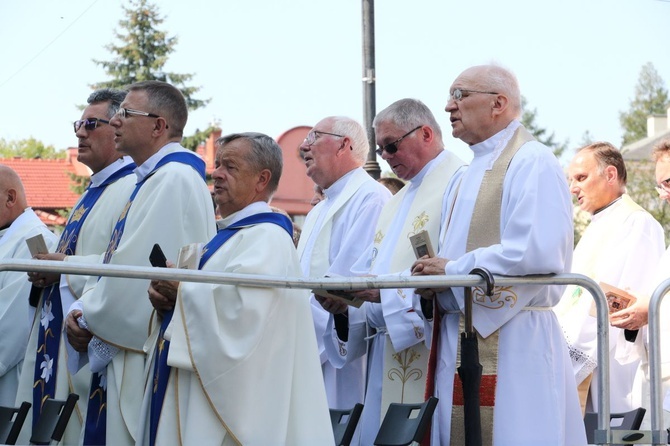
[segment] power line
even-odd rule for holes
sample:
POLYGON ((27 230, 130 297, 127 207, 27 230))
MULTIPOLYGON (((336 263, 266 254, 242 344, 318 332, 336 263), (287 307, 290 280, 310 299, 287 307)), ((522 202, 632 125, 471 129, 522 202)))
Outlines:
POLYGON ((54 43, 66 32, 89 10, 100 0, 96 0, 92 3, 71 23, 60 33, 50 42, 43 48, 33 57, 29 60, 14 73, 2 83, 0 83, 0 88, 1 88, 8 83, 15 77, 20 73, 34 61, 43 53, 54 43))

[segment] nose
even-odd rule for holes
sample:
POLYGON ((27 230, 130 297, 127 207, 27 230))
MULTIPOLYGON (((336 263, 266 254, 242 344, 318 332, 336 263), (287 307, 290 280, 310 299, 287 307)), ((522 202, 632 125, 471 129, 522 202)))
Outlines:
POLYGON ((457 102, 451 97, 450 96, 445 107, 445 111, 449 113, 457 109, 457 102))
POLYGON ((114 115, 110 120, 109 126, 110 125, 116 128, 121 126, 121 121, 118 114, 114 114, 114 115))
POLYGON ((85 125, 82 125, 75 133, 76 136, 80 139, 85 139, 88 135, 88 133, 85 128, 85 125))

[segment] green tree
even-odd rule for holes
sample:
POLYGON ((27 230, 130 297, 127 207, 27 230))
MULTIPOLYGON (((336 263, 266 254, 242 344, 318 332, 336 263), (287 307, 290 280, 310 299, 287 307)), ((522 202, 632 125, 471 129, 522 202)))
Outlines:
POLYGON ((647 133, 646 125, 648 116, 655 114, 666 114, 668 103, 668 91, 665 87, 664 82, 650 61, 641 68, 638 83, 635 88, 635 96, 630 102, 628 112, 620 112, 619 117, 621 126, 624 131, 622 146, 637 141, 646 137, 647 133))
POLYGON ((4 138, 0 138, 0 157, 7 158, 19 157, 33 159, 31 158, 54 159, 63 159, 67 156, 65 151, 56 151, 53 145, 46 146, 40 141, 32 137, 26 139, 6 141, 4 138))
POLYGON ((538 141, 551 148, 556 157, 559 159, 568 147, 568 140, 561 142, 556 141, 554 132, 548 135, 546 129, 542 128, 535 122, 538 115, 536 108, 530 109, 527 102, 526 98, 522 95, 521 100, 522 113, 521 122, 526 128, 538 141))
POLYGON ((181 90, 185 97, 190 110, 195 110, 206 105, 210 100, 195 99, 194 96, 201 88, 185 85, 192 80, 194 74, 181 74, 163 71, 170 54, 174 52, 179 39, 175 36, 169 38, 165 32, 156 29, 164 22, 164 18, 160 16, 157 6, 146 0, 129 0, 129 6, 123 8, 127 19, 118 21, 122 32, 115 32, 116 37, 121 41, 118 45, 110 44, 105 47, 116 56, 110 61, 92 60, 97 64, 102 66, 111 80, 90 85, 95 89, 102 88, 121 88, 135 82, 149 80, 157 80, 170 83, 181 90))

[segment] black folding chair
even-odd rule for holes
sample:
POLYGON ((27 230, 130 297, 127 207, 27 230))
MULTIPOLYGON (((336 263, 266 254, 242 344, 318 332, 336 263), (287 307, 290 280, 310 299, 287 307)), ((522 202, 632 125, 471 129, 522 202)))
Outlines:
POLYGON ((349 446, 352 439, 364 406, 358 402, 352 409, 345 410, 335 409, 330 409, 330 415, 336 446, 349 446))
POLYGON ((72 392, 65 401, 62 400, 48 399, 44 402, 41 413, 33 429, 30 443, 38 445, 49 445, 52 440, 58 442, 61 440, 77 401, 80 397, 72 392))
POLYGON ((381 425, 374 443, 377 446, 405 446, 409 445, 413 442, 421 442, 431 421, 434 412, 439 398, 431 397, 423 403, 409 404, 391 403, 381 425))
MULTIPOLYGON (((631 411, 622 413, 610 413, 610 422, 621 419, 621 423, 622 424, 610 427, 611 430, 639 430, 645 414, 646 413, 646 409, 640 407, 631 411)), ((584 417, 584 422, 586 430, 588 444, 594 444, 595 431, 598 426, 598 414, 593 412, 587 412, 584 417)), ((634 438, 630 438, 630 442, 636 439, 634 438)))
POLYGON ((23 402, 19 408, 0 406, 0 441, 2 444, 15 445, 31 405, 29 402, 23 402))

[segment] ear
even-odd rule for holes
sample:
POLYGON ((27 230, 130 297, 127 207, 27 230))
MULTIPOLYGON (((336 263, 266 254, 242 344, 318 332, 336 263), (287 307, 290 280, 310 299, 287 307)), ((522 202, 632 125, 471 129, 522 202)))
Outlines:
POLYGON ((492 115, 495 116, 503 115, 509 106, 509 100, 506 96, 502 94, 497 94, 494 98, 492 106, 492 115))
POLYGON ((166 133, 167 129, 169 128, 167 122, 164 117, 158 117, 160 118, 156 118, 155 126, 153 131, 156 136, 166 133))
POLYGON ((606 167, 604 171, 605 177, 607 179, 608 183, 617 183, 618 181, 618 174, 617 170, 615 166, 610 165, 606 167))
POLYGON ((256 193, 260 193, 267 189, 267 187, 271 179, 272 175, 269 169, 263 169, 258 175, 258 179, 256 185, 256 193))
POLYGON ((7 200, 5 204, 6 208, 11 208, 17 204, 17 200, 18 196, 17 191, 11 188, 7 190, 7 200))
POLYGON ((348 137, 344 137, 340 146, 337 153, 336 152, 336 156, 340 156, 343 153, 353 150, 351 143, 351 139, 348 137), (345 152, 341 152, 344 148, 345 152))
POLYGON ((433 129, 429 126, 425 124, 422 128, 418 130, 419 133, 421 137, 424 142, 429 143, 433 141, 434 137, 434 133, 433 129))

